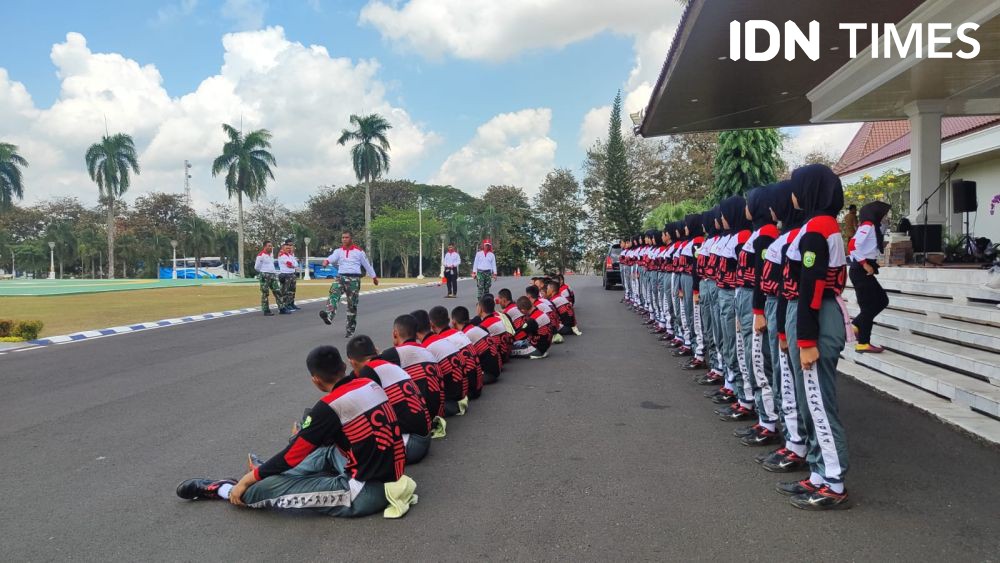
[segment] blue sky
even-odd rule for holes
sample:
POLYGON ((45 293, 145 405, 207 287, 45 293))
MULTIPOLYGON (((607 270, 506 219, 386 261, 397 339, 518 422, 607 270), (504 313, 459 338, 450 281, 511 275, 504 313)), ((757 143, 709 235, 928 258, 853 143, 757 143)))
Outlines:
POLYGON ((220 139, 218 124, 244 116, 250 126, 274 130, 279 179, 270 192, 289 205, 300 205, 318 185, 351 182, 346 149, 329 146, 350 113, 381 111, 395 124, 393 177, 450 183, 474 193, 493 183, 514 183, 532 192, 551 167, 579 168, 589 141, 606 133, 608 105, 619 87, 625 92, 627 111, 644 106, 663 60, 680 11, 679 3, 656 0, 619 0, 614 3, 583 3, 572 0, 282 0, 183 0, 81 2, 5 1, 5 21, 12 22, 0 39, 0 101, 9 100, 0 111, 0 139, 18 143, 29 160, 29 199, 80 192, 86 180, 79 168, 80 150, 102 133, 105 116, 111 128, 134 134, 145 168, 133 191, 173 190, 180 161, 192 159, 197 203, 221 200, 221 179, 212 179, 206 170, 220 139), (223 66, 228 59, 266 61, 223 66))

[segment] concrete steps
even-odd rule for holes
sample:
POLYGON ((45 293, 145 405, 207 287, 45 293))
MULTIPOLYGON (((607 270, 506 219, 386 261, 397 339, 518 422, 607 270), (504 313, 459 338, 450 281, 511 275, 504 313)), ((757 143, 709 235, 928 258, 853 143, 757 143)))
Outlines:
MULTIPOLYGON (((1000 291, 985 287, 986 271, 930 268, 888 268, 881 268, 879 280, 889 293, 890 305, 876 320, 872 342, 887 349, 883 354, 856 354, 851 346, 842 353, 841 372, 989 441, 1000 444, 1000 307, 1000 291)), ((855 295, 849 286, 844 295, 851 315, 858 312, 855 295)))
POLYGON ((863 366, 849 361, 841 361, 838 370, 843 374, 877 391, 887 394, 900 401, 929 414, 948 424, 977 438, 996 445, 1000 445, 1000 421, 979 414, 962 405, 956 404, 947 399, 941 398, 863 366))

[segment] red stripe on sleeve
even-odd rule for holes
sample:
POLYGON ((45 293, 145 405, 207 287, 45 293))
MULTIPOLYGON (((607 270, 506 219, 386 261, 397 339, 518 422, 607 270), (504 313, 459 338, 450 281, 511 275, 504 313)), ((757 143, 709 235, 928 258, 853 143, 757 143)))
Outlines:
POLYGON ((814 291, 810 305, 812 309, 817 311, 821 308, 824 290, 826 284, 824 279, 815 280, 814 291))

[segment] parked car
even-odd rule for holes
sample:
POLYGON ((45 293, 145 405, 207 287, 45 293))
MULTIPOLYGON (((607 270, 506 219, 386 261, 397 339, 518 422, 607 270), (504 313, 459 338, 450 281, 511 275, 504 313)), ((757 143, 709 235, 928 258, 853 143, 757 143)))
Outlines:
POLYGON ((620 269, 619 258, 622 251, 620 244, 610 244, 608 252, 605 258, 603 278, 604 288, 608 291, 617 285, 622 285, 621 271, 620 269))

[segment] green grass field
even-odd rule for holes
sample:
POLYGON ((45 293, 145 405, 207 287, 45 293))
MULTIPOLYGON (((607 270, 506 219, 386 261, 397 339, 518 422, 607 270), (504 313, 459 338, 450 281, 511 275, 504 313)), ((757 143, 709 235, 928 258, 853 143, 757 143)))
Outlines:
MULTIPOLYGON (((0 318, 20 320, 35 319, 43 321, 45 325, 40 336, 44 337, 142 322, 248 307, 259 306, 260 293, 256 283, 216 283, 195 286, 146 289, 108 293, 92 293, 57 295, 0 297, 0 318)), ((330 283, 324 279, 298 282, 297 300, 327 296, 330 283)), ((418 283, 416 279, 380 279, 380 288, 418 283)), ((366 278, 362 286, 362 292, 375 288, 366 278)), ((0 282, 1 287, 8 282, 0 282)))

